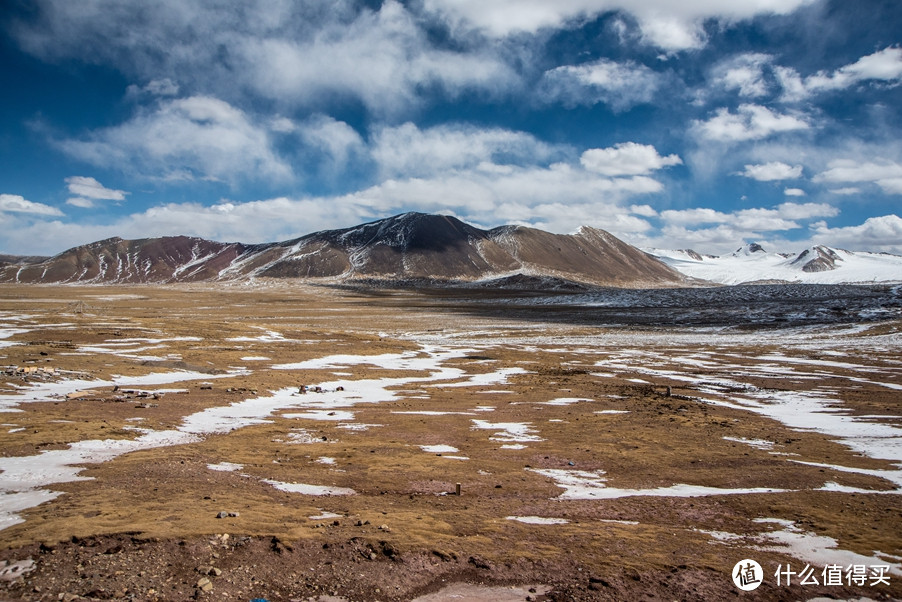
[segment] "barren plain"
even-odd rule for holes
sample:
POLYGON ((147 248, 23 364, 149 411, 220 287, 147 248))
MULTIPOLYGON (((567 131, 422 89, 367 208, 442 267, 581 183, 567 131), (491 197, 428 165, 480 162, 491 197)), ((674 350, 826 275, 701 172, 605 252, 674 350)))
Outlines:
POLYGON ((464 290, 411 291, 321 287, 280 281, 159 286, 0 286, 0 505, 0 598, 15 600, 414 600, 718 600, 899 599, 902 592, 902 329, 898 288, 778 289, 766 304, 759 289, 719 289, 733 292, 600 292, 587 296, 464 290), (734 565, 753 558, 764 568, 761 587, 744 593, 733 584, 734 565))

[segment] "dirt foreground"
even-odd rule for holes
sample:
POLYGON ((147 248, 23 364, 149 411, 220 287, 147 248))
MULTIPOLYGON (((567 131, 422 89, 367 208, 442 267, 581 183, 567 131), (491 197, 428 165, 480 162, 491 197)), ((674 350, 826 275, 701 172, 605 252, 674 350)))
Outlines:
POLYGON ((0 286, 0 533, 0 600, 342 600, 346 601, 533 600, 724 600, 901 599, 902 589, 902 320, 782 328, 603 326, 586 319, 592 308, 570 308, 576 318, 509 311, 503 299, 388 291, 373 293, 271 282, 253 284, 108 287, 0 286), (760 564, 759 588, 742 592, 732 579, 747 558, 760 564))

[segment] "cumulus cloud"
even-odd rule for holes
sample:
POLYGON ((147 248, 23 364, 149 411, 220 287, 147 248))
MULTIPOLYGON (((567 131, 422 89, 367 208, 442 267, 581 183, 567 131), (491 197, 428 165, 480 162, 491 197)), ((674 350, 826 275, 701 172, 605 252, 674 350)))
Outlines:
POLYGON ((142 176, 167 180, 189 180, 202 179, 232 182, 242 178, 273 178, 286 181, 292 177, 292 168, 273 151, 269 132, 242 111, 219 99, 203 96, 185 98, 165 101, 152 110, 143 111, 123 124, 95 131, 81 139, 68 139, 55 142, 66 154, 94 165, 136 172, 142 176))
POLYGON ((59 209, 40 203, 29 201, 20 195, 8 194, 4 193, 0 195, 0 213, 9 213, 26 214, 38 216, 60 216, 64 214, 59 209))
POLYGON ((830 246, 858 250, 882 251, 891 253, 902 254, 902 218, 894 214, 883 216, 867 218, 864 223, 859 225, 831 228, 824 223, 816 224, 813 228, 814 238, 830 246))
POLYGON ((694 121, 692 127, 696 135, 701 139, 722 142, 732 142, 764 139, 774 134, 808 129, 811 125, 802 117, 797 115, 776 113, 764 106, 751 104, 741 104, 735 114, 724 108, 718 109, 715 115, 706 121, 694 121))
POLYGON ((831 205, 818 203, 806 203, 802 204, 787 202, 772 208, 752 208, 729 212, 723 212, 708 208, 696 208, 681 210, 666 210, 661 212, 660 217, 669 226, 684 227, 705 224, 724 224, 737 231, 754 232, 768 232, 790 230, 800 228, 799 221, 823 217, 832 217, 838 215, 839 211, 831 205))
POLYGON ((545 72, 537 87, 537 94, 545 103, 561 102, 564 106, 591 105, 602 103, 609 105, 614 111, 624 111, 637 104, 652 102, 663 81, 663 76, 644 65, 628 61, 619 63, 605 58, 591 63, 561 66, 545 72))
POLYGON ((738 174, 746 177, 760 181, 775 181, 800 178, 802 174, 802 165, 791 166, 785 163, 775 161, 764 164, 749 164, 745 165, 745 170, 738 174))
POLYGON ((479 167, 481 171, 504 171, 510 168, 504 166, 539 164, 564 155, 565 150, 545 143, 528 133, 500 128, 485 128, 464 124, 449 124, 423 129, 409 122, 396 127, 381 127, 371 135, 371 154, 383 178, 420 177, 444 173, 450 170, 471 169, 479 167))
POLYGON ((475 0, 425 0, 426 10, 438 14, 462 26, 475 27, 492 36, 502 37, 522 32, 533 33, 541 29, 567 27, 570 23, 594 18, 606 12, 619 11, 633 15, 637 20, 644 39, 650 44, 669 51, 675 51, 702 47, 705 41, 702 23, 710 19, 728 22, 750 18, 762 14, 788 14, 812 0, 735 0, 731 2, 674 2, 667 0, 563 0, 553 2, 542 0, 498 0, 488 3, 475 0))
POLYGON ((787 188, 783 190, 785 196, 798 197, 806 196, 806 192, 802 189, 798 188, 787 188))
POLYGON ((902 194, 902 164, 891 161, 860 161, 849 159, 832 160, 828 165, 828 169, 816 175, 812 181, 831 184, 842 183, 861 183, 865 182, 877 184, 886 194, 902 194))
POLYGON ((110 200, 119 202, 124 201, 128 193, 122 190, 109 189, 105 187, 93 177, 79 176, 72 176, 65 178, 70 193, 77 196, 68 198, 66 202, 71 205, 84 208, 89 208, 94 207, 96 201, 110 200))
POLYGON ((587 170, 607 176, 629 176, 646 175, 666 167, 682 164, 681 158, 675 154, 660 156, 654 146, 640 144, 633 142, 619 143, 613 147, 591 149, 584 151, 579 161, 587 170))

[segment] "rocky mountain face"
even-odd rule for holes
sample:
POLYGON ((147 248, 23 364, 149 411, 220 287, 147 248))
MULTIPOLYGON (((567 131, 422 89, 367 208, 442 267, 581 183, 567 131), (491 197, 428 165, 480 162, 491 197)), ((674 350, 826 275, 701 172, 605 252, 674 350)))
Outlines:
POLYGON ((318 232, 285 242, 253 245, 215 242, 197 238, 167 237, 130 240, 114 238, 76 247, 51 258, 37 258, 0 263, 0 281, 27 283, 111 283, 225 281, 257 277, 347 280, 372 279, 392 281, 426 280, 448 282, 470 282, 519 274, 593 284, 621 286, 666 286, 680 283, 684 277, 660 261, 601 230, 586 227, 571 235, 562 235, 520 226, 504 226, 485 231, 449 216, 409 213, 349 228, 318 232))

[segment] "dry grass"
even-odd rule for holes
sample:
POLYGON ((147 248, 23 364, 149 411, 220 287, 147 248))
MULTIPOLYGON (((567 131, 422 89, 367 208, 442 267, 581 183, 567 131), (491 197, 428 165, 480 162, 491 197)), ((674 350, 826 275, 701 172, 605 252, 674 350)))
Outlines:
MULTIPOLYGON (((393 291, 374 295, 284 284, 268 287, 0 287, 0 316, 29 315, 8 325, 31 329, 7 339, 19 344, 0 349, 2 364, 48 366, 98 379, 182 369, 205 371, 211 377, 144 389, 183 388, 185 393, 167 393, 151 407, 135 407, 144 400, 113 401, 114 391, 107 385, 84 399, 22 404, 18 413, 4 414, 0 443, 2 456, 27 456, 92 439, 133 439, 135 426, 156 430, 177 429, 186 415, 289 387, 342 379, 424 377, 423 372, 390 370, 364 365, 301 371, 270 369, 271 364, 298 362, 334 354, 369 355, 420 351, 420 343, 468 346, 461 356, 444 363, 471 376, 510 367, 528 370, 505 383, 461 388, 407 383, 393 402, 355 405, 353 422, 377 425, 358 432, 340 428, 341 421, 287 418, 276 412, 267 423, 207 436, 198 443, 137 451, 84 469, 88 480, 47 486, 66 495, 21 513, 25 521, 0 532, 7 559, 39 544, 129 533, 144 541, 204 541, 217 532, 331 546, 338 564, 352 546, 389 544, 419 578, 397 579, 396 599, 407 599, 437 578, 436 557, 448 556, 462 577, 480 572, 465 561, 474 556, 494 567, 482 580, 524 579, 531 572, 573 597, 602 595, 589 588, 588 575, 607 575, 611 593, 643 588, 662 597, 732 591, 727 576, 735 561, 751 556, 767 567, 799 559, 754 549, 752 539, 720 544, 703 530, 754 536, 763 530, 754 518, 791 519, 803 530, 836 539, 840 548, 871 556, 875 550, 902 555, 902 504, 883 478, 790 462, 796 460, 886 471, 891 463, 858 455, 826 435, 790 429, 766 416, 703 402, 715 397, 702 383, 617 369, 612 377, 596 375, 628 346, 611 342, 625 333, 584 326, 499 319, 443 309, 450 300, 393 291), (725 488, 786 488, 793 492, 684 498, 630 497, 608 500, 557 500, 562 488, 530 469, 604 471, 608 487, 646 489, 682 483, 725 488), (490 430, 473 430, 473 421, 531 423, 542 440, 505 450, 490 430), (280 491, 262 480, 353 488, 356 495, 320 497, 280 491), (566 525, 529 525, 505 519, 511 515, 566 518, 566 525), (829 481, 875 491, 871 494, 814 491, 829 481), (447 444, 461 451, 437 456, 419 446, 447 444), (221 462, 242 464, 242 470, 217 473, 206 466, 221 462), (290 445, 290 434, 303 428, 314 442, 290 445), (772 441, 770 451, 723 438, 772 441), (566 405, 544 403, 560 397, 594 400, 566 405), (248 374, 220 377, 238 365, 248 368, 248 374), (310 520, 324 511, 340 514, 341 519, 310 520), (133 338, 167 339, 161 343, 127 344, 133 338), (278 332, 267 340, 233 340, 278 332), (218 511, 238 512, 238 517, 217 519, 218 511), (671 579, 681 564, 688 577, 671 579), (461 482, 463 496, 447 495, 461 482)), ((841 367, 818 368, 820 375, 795 380, 758 371, 743 380, 761 389, 797 390, 837 389, 850 413, 901 416, 898 392, 870 381, 902 384, 898 349, 890 346, 864 353, 859 346, 833 361, 870 365, 869 373, 841 367)), ((752 364, 770 352, 817 357, 807 346, 784 350, 773 338, 724 338, 689 350, 734 365, 752 364)), ((630 348, 666 358, 676 346, 645 331, 630 348)), ((795 594, 850 593, 874 596, 876 588, 807 588, 795 594)), ((676 363, 669 367, 688 377, 720 370, 676 363)), ((0 390, 23 385, 20 376, 0 377, 0 390)), ((893 585, 878 592, 900 596, 902 577, 894 576, 893 585)), ((762 596, 780 597, 787 592, 771 587, 762 596)), ((885 324, 880 331, 898 333, 900 324, 885 324)))

